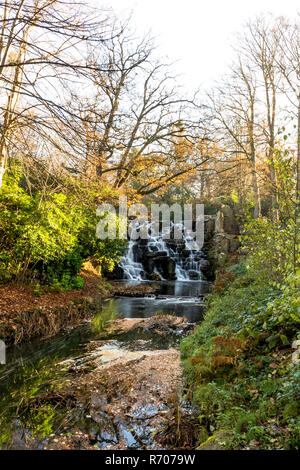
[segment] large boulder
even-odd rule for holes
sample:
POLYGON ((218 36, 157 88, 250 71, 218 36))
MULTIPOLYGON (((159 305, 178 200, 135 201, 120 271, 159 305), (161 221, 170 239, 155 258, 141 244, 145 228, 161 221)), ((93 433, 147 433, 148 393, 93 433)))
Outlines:
POLYGON ((220 210, 217 213, 215 223, 215 232, 218 233, 225 233, 233 235, 237 235, 240 233, 239 226, 232 209, 228 206, 226 205, 222 205, 220 210))
POLYGON ((103 273, 106 279, 111 280, 118 280, 123 279, 124 274, 123 270, 119 265, 115 265, 113 271, 106 271, 103 273))
POLYGON ((201 261, 200 268, 201 272, 205 277, 206 279, 210 281, 214 279, 214 267, 213 262, 208 260, 209 259, 204 259, 201 261))
POLYGON ((213 216, 206 216, 204 223, 204 241, 206 242, 211 239, 215 231, 215 217, 213 216))
POLYGON ((137 244, 133 246, 133 250, 134 260, 136 262, 142 263, 143 261, 144 256, 145 252, 144 253, 144 248, 141 244, 137 244))
POLYGON ((176 268, 176 264, 174 260, 170 258, 168 258, 167 269, 166 273, 167 275, 167 279, 171 280, 175 280, 176 278, 176 273, 175 275, 176 268))
POLYGON ((217 256, 219 253, 230 254, 228 253, 233 253, 239 248, 240 244, 240 242, 238 236, 220 232, 215 234, 212 240, 213 244, 212 252, 213 251, 217 256))
POLYGON ((149 252, 145 253, 145 256, 148 258, 152 258, 152 259, 165 257, 169 255, 168 254, 167 251, 152 251, 154 252, 149 252))
POLYGON ((216 254, 221 253, 229 253, 229 240, 225 232, 217 232, 213 238, 213 250, 216 254))
POLYGON ((238 237, 234 236, 236 237, 231 236, 229 240, 229 252, 232 253, 236 252, 240 246, 240 242, 238 237))
POLYGON ((153 279, 153 274, 156 270, 161 274, 164 279, 171 280, 175 280, 176 278, 175 272, 176 268, 176 264, 174 260, 168 256, 165 252, 158 252, 154 254, 158 256, 146 257, 144 263, 144 268, 146 272, 149 279, 153 279), (161 255, 158 254, 161 253, 161 255))
POLYGON ((189 272, 189 276, 190 280, 198 280, 199 278, 199 273, 197 271, 191 270, 189 272))
POLYGON ((176 278, 175 272, 176 268, 176 264, 175 262, 172 258, 166 257, 162 257, 154 260, 155 266, 165 279, 170 280, 175 280, 176 278))

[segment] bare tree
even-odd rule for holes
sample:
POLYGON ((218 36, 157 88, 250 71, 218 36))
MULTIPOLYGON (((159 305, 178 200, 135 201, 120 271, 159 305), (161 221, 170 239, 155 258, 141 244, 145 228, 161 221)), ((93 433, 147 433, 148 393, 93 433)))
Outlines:
MULTIPOLYGON (((272 17, 260 17, 248 23, 244 36, 241 38, 240 51, 247 57, 250 67, 257 71, 257 78, 264 97, 262 103, 265 110, 266 124, 263 128, 267 145, 267 155, 269 166, 271 184, 273 217, 278 220, 277 174, 273 163, 274 147, 275 149, 278 112, 277 105, 281 87, 282 77, 278 70, 276 62, 281 53, 280 44, 276 33, 277 27, 277 21, 272 17)), ((263 125, 264 119, 261 120, 263 125)))
POLYGON ((281 50, 281 54, 276 59, 276 63, 280 72, 283 77, 283 92, 287 98, 294 114, 296 118, 297 138, 297 144, 296 184, 295 224, 294 240, 293 247, 294 269, 299 265, 298 257, 299 248, 300 214, 300 50, 299 23, 291 24, 283 18, 279 18, 276 32, 277 40, 281 50))
MULTIPOLYGON (((257 99, 257 81, 249 66, 242 63, 242 58, 239 57, 237 64, 232 67, 231 73, 227 80, 218 88, 218 92, 213 94, 208 94, 214 129, 222 136, 218 137, 219 142, 227 154, 231 155, 229 162, 231 166, 240 154, 246 158, 250 166, 254 204, 254 218, 260 217, 261 212, 261 208, 257 169, 257 157, 256 148, 260 138, 256 118, 258 97, 257 99)), ((243 175, 243 179, 245 182, 245 175, 243 175)))
POLYGON ((68 145, 72 146, 67 133, 62 133, 60 122, 66 127, 70 127, 74 120, 70 114, 63 92, 63 87, 66 80, 76 82, 81 77, 86 77, 90 72, 90 67, 87 63, 82 52, 86 44, 91 43, 100 45, 104 38, 106 24, 103 17, 95 17, 95 9, 91 10, 79 3, 60 0, 1 0, 0 5, 0 79, 1 83, 0 106, 1 127, 0 132, 0 189, 9 155, 9 150, 14 148, 14 134, 20 127, 33 129, 43 139, 47 138, 56 146, 63 139, 68 145))
POLYGON ((276 58, 276 63, 280 72, 282 75, 284 80, 283 85, 283 91, 294 111, 296 117, 297 135, 297 180, 296 189, 298 204, 300 204, 300 28, 299 23, 291 24, 283 18, 279 18, 277 25, 276 34, 281 53, 276 58))
POLYGON ((89 144, 90 153, 89 160, 96 166, 99 179, 108 178, 115 188, 121 188, 130 182, 139 194, 148 194, 200 167, 208 157, 196 151, 201 135, 201 127, 197 118, 197 110, 194 96, 189 99, 183 98, 180 94, 174 78, 170 74, 168 66, 157 62, 154 57, 155 48, 152 39, 145 37, 139 41, 127 29, 106 43, 97 56, 94 50, 90 57, 90 65, 96 69, 99 63, 100 72, 94 72, 94 84, 95 90, 94 100, 87 106, 78 103, 78 111, 86 116, 87 135, 94 135, 96 142, 89 144), (175 150, 179 139, 185 143, 186 152, 179 155, 175 150))

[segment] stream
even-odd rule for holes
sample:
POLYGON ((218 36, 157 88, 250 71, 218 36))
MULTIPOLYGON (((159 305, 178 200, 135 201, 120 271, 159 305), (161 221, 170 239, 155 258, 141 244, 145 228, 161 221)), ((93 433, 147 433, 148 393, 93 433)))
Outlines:
MULTIPOLYGON (((162 281, 154 283, 159 287, 158 293, 143 297, 114 297, 99 303, 99 314, 90 321, 50 338, 7 348, 7 364, 0 369, 0 448, 27 449, 61 448, 136 449, 166 448, 166 445, 158 445, 153 438, 170 408, 170 400, 167 395, 177 388, 180 363, 177 348, 180 338, 203 317, 203 299, 209 288, 209 283, 202 281, 162 281), (174 322, 160 331, 153 321, 148 325, 145 321, 153 318, 158 320, 165 315, 174 316, 174 322), (120 325, 126 322, 132 327, 119 331, 106 331, 107 321, 121 318, 120 325), (185 317, 187 322, 183 323, 175 317, 185 317), (139 378, 140 384, 134 383, 134 375, 139 378), (143 374, 147 368, 149 378, 145 378, 143 374), (160 369, 163 360, 166 369, 160 369), (175 371, 172 376, 172 363, 175 371)), ((134 281, 125 281, 132 285, 134 281)))

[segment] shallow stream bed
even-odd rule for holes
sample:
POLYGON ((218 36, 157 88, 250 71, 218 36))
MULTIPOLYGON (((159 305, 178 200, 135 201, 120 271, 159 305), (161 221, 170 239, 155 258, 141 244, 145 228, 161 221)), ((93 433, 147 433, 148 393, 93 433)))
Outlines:
POLYGON ((196 281, 159 282, 159 293, 144 298, 124 297, 111 298, 104 302, 97 316, 91 321, 49 339, 7 349, 7 366, 0 366, 0 447, 19 449, 41 449, 45 448, 72 449, 143 449, 168 448, 167 439, 158 439, 171 422, 178 409, 187 414, 192 411, 180 399, 181 377, 180 359, 177 347, 181 337, 188 333, 203 316, 203 298, 208 291, 208 283, 196 281), (186 317, 184 321, 177 317, 186 317))

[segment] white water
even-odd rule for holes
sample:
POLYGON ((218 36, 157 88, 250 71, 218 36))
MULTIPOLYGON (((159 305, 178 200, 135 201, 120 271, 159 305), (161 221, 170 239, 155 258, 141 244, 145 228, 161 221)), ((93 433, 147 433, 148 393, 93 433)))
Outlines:
MULTIPOLYGON (((166 242, 164 235, 167 236, 167 228, 160 233, 156 234, 151 231, 151 225, 148 223, 148 228, 150 229, 150 233, 147 244, 141 249, 151 252, 166 252, 167 257, 171 258, 175 263, 175 273, 177 280, 186 281, 184 280, 196 279, 201 280, 202 276, 201 271, 201 261, 203 258, 202 252, 195 246, 193 246, 192 235, 188 232, 183 235, 182 240, 185 250, 190 246, 189 255, 184 257, 177 249, 175 250, 169 247, 166 242)), ((147 278, 147 276, 141 263, 137 261, 136 250, 140 240, 134 241, 130 240, 129 243, 127 252, 121 260, 120 266, 123 270, 125 279, 140 281, 147 278)), ((153 273, 158 274, 163 281, 164 279, 157 267, 154 267, 153 273)))
POLYGON ((124 278, 130 280, 143 280, 142 273, 143 275, 144 271, 142 264, 134 260, 135 256, 134 255, 134 246, 136 245, 136 241, 129 241, 127 253, 125 254, 120 263, 120 266, 123 270, 124 274, 124 278))

